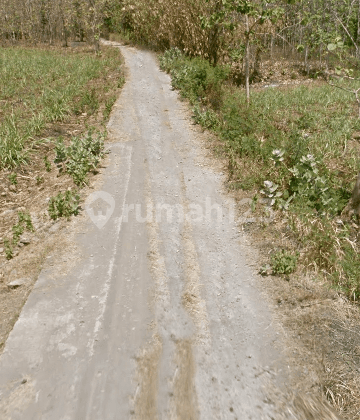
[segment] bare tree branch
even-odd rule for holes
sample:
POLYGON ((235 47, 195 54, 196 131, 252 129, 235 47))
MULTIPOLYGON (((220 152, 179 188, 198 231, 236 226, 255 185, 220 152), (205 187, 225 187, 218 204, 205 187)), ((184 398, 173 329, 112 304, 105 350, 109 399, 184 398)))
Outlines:
POLYGON ((355 42, 353 38, 346 27, 343 23, 338 17, 335 13, 335 16, 337 20, 341 25, 351 40, 355 47, 357 52, 357 56, 358 54, 358 52, 359 48, 355 42))

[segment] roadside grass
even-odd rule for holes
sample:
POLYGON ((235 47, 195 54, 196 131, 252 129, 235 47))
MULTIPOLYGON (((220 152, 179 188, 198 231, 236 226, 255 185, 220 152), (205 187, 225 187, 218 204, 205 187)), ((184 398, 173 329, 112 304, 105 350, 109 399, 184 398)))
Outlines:
POLYGON ((34 215, 44 211, 53 220, 78 214, 79 210, 79 190, 89 184, 90 174, 96 174, 102 158, 106 133, 105 125, 108 120, 120 87, 124 84, 123 62, 118 49, 104 47, 100 55, 95 55, 90 48, 84 47, 73 49, 17 46, 1 49, 0 54, 0 212, 3 216, 0 225, 0 250, 0 264, 3 253, 8 261, 18 254, 22 244, 13 236, 13 228, 17 225, 12 209, 18 207, 34 215))
MULTIPOLYGON (((109 116, 113 100, 109 101, 104 95, 112 87, 118 88, 116 81, 107 79, 107 75, 120 68, 120 59, 117 51, 110 48, 104 48, 101 56, 96 56, 85 50, 28 48, 18 46, 1 49, 0 54, 0 168, 14 168, 29 161, 33 147, 41 140, 41 136, 48 124, 58 122, 65 122, 72 116, 85 114, 89 116, 97 112, 101 104, 106 101, 105 120, 109 116), (99 79, 97 86, 89 87, 89 83, 99 79)), ((120 70, 118 76, 120 81, 122 76, 120 70)))
MULTIPOLYGON (((242 229, 251 231, 252 242, 261 250, 259 273, 265 276, 276 275, 265 283, 270 290, 280 315, 289 332, 289 348, 293 349, 290 363, 300 368, 295 388, 314 391, 314 383, 307 382, 309 365, 317 372, 318 391, 347 419, 357 418, 360 410, 358 370, 359 360, 359 306, 349 301, 360 301, 360 275, 359 220, 349 214, 347 205, 351 196, 354 183, 360 168, 360 121, 357 116, 358 109, 351 95, 320 80, 304 81, 302 85, 271 88, 252 87, 251 105, 247 105, 244 91, 232 84, 227 67, 216 69, 199 59, 189 59, 178 50, 172 49, 159 56, 160 66, 172 76, 172 84, 192 105, 194 122, 218 134, 213 144, 215 152, 223 158, 228 167, 228 187, 239 199, 252 197, 252 219, 259 222, 244 222, 242 229)), ((319 409, 318 418, 336 418, 319 409)), ((296 410, 302 412, 302 408, 297 405, 296 410)))
POLYGON ((351 95, 324 82, 318 81, 295 87, 271 88, 258 88, 252 91, 251 104, 247 106, 244 90, 231 84, 227 66, 211 67, 207 61, 197 58, 191 59, 182 54, 177 48, 165 52, 159 59, 162 69, 171 74, 173 87, 180 90, 181 96, 188 99, 193 106, 194 120, 205 128, 214 130, 221 140, 221 150, 228 160, 229 178, 228 187, 233 190, 245 190, 257 197, 262 196, 277 213, 277 217, 286 221, 286 235, 292 240, 294 252, 300 252, 300 257, 292 261, 291 271, 295 271, 295 263, 322 275, 330 281, 332 287, 354 300, 360 299, 360 278, 358 274, 360 265, 360 255, 357 240, 358 220, 345 217, 342 213, 350 198, 355 178, 360 169, 358 134, 360 130, 360 121, 357 117, 356 106, 351 95))

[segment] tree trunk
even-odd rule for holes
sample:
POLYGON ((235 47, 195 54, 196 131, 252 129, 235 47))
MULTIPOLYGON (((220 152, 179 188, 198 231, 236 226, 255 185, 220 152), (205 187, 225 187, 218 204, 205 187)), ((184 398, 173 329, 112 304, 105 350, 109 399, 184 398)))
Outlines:
POLYGON ((250 42, 249 23, 249 19, 248 15, 245 15, 246 25, 246 34, 245 55, 245 78, 246 96, 246 100, 248 105, 250 102, 250 87, 249 76, 250 70, 249 72, 250 51, 250 42))
POLYGON ((307 73, 307 75, 309 75, 309 71, 308 58, 308 46, 306 46, 305 51, 305 55, 304 66, 307 73))
POLYGON ((62 17, 63 34, 63 47, 68 47, 68 33, 64 17, 62 17))
POLYGON ((358 6, 357 23, 357 40, 356 40, 358 47, 356 50, 357 54, 357 57, 359 60, 360 56, 359 50, 360 40, 360 0, 358 0, 358 6))
MULTIPOLYGON (((209 53, 208 53, 210 61, 214 67, 216 66, 218 61, 219 39, 219 26, 217 23, 210 29, 209 38, 209 53)), ((221 2, 217 1, 215 5, 214 13, 218 13, 221 9, 221 2)))
POLYGON ((99 43, 100 37, 95 28, 95 25, 92 30, 92 36, 94 48, 95 53, 98 54, 100 50, 100 41, 99 43))
POLYGON ((100 49, 100 43, 98 39, 96 39, 98 38, 94 39, 94 49, 96 54, 99 53, 100 49))

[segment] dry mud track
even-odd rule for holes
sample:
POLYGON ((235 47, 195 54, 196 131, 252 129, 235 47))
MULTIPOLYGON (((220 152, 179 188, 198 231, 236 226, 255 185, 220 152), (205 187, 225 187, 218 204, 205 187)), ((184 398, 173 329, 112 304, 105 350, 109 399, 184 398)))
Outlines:
POLYGON ((115 201, 114 211, 103 228, 99 229, 84 212, 83 217, 73 222, 78 257, 70 267, 63 261, 44 268, 8 340, 0 361, 0 418, 34 420, 189 419, 266 419, 277 418, 267 393, 268 387, 282 386, 285 377, 284 356, 280 353, 281 337, 274 329, 272 315, 257 285, 257 281, 246 262, 239 229, 234 218, 234 202, 222 192, 222 176, 209 166, 195 130, 171 86, 169 76, 160 71, 152 54, 129 47, 121 47, 128 69, 128 80, 111 116, 109 129, 112 139, 108 164, 98 189, 110 194, 115 201))

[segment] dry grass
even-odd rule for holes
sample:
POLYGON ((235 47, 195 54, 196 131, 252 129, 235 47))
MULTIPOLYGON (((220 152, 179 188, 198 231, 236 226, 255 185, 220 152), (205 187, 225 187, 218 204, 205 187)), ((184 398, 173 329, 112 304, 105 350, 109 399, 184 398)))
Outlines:
MULTIPOLYGON (((360 314, 359 307, 349 301, 341 294, 330 288, 328 283, 321 275, 317 275, 307 266, 301 266, 295 274, 290 277, 284 276, 272 276, 264 277, 264 283, 277 317, 283 327, 286 334, 285 344, 288 350, 289 362, 294 368, 296 373, 293 379, 293 388, 299 390, 293 395, 317 395, 320 399, 326 399, 333 409, 345 419, 356 419, 360 410, 360 314)), ((252 243, 260 249, 261 253, 259 264, 268 260, 269 251, 279 248, 284 249, 294 247, 293 238, 288 238, 282 227, 283 223, 279 222, 266 229, 254 226, 249 231, 252 243), (268 242, 264 243, 264 236, 268 237, 268 242)), ((287 417, 283 418, 309 419, 313 418, 330 419, 338 417, 323 414, 321 417, 317 417, 315 409, 313 416, 287 417)), ((303 399, 304 404, 312 404, 308 396, 303 399)), ((302 411, 295 411, 299 415, 302 411)))
MULTIPOLYGON (((283 406, 290 408, 284 419, 340 419, 323 407, 322 401, 328 400, 324 407, 329 405, 342 419, 358 419, 360 407, 360 313, 358 304, 349 301, 344 294, 331 287, 320 268, 315 265, 317 252, 330 253, 332 249, 314 247, 314 249, 302 249, 302 254, 314 257, 303 259, 296 272, 290 276, 263 276, 263 286, 286 337, 284 345, 287 350, 290 365, 295 372, 292 387, 295 391, 292 395, 275 397, 277 401, 283 402, 283 406), (319 408, 313 410, 313 414, 307 414, 307 407, 312 405, 319 408), (316 410, 322 410, 320 416, 316 410), (291 414, 291 408, 296 415, 291 414)), ((279 216, 269 224, 258 222, 243 225, 246 236, 259 251, 259 258, 255 263, 259 268, 264 264, 269 262, 269 255, 277 249, 299 249, 299 239, 289 228, 289 219, 279 216)), ((239 190, 232 193, 238 202, 249 194, 239 190)), ((308 234, 309 224, 297 227, 304 230, 303 235, 308 234)), ((333 232, 336 239, 336 223, 333 232)), ((334 246, 338 247, 338 242, 334 239, 334 246)), ((240 206, 239 211, 245 211, 240 206)))

